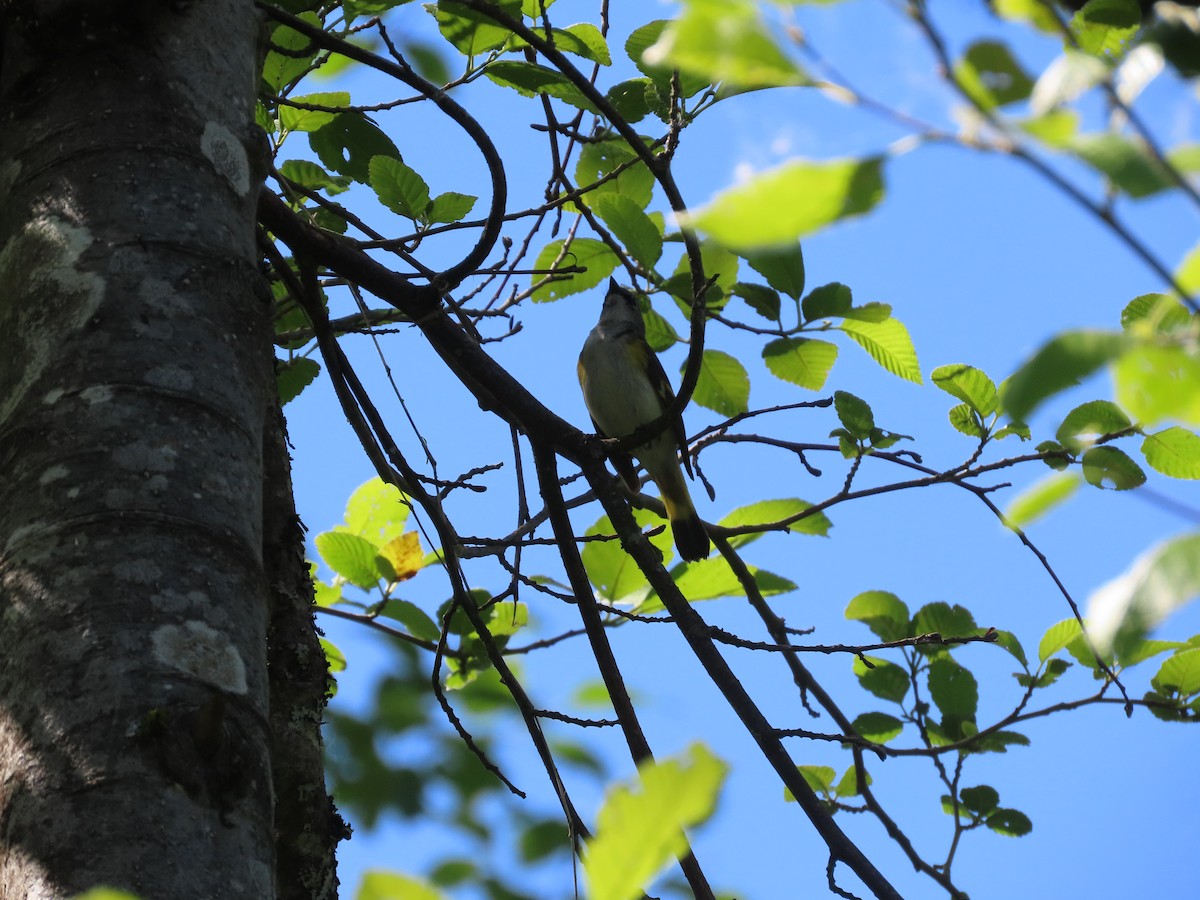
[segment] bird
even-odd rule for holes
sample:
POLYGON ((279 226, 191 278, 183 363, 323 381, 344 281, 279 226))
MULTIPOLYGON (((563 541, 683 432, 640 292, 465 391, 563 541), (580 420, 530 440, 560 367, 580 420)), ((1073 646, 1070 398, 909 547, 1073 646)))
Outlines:
MULTIPOLYGON (((587 336, 578 361, 577 370, 585 404, 598 435, 615 439, 632 434, 637 428, 660 418, 676 398, 658 357, 646 341, 645 326, 636 295, 610 278, 598 323, 587 336)), ((677 413, 659 434, 631 451, 658 487, 680 556, 691 563, 708 557, 711 543, 691 498, 680 463, 690 477, 694 477, 686 451, 686 436, 681 415, 677 413)), ((629 488, 636 493, 641 488, 632 460, 626 451, 611 450, 608 457, 629 488)))

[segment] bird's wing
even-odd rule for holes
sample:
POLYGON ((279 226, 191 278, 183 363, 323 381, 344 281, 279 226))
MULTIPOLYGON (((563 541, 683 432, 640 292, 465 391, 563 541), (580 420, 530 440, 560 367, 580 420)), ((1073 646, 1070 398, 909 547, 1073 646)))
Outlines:
MULTIPOLYGON (((639 361, 650 379, 652 386, 662 405, 662 409, 666 410, 675 400, 674 391, 657 355, 645 341, 639 341, 635 346, 636 350, 642 357, 639 361)), ((687 438, 681 414, 677 414, 669 425, 670 430, 674 434, 678 448, 681 452, 684 468, 690 478, 695 478, 687 451, 687 438)))

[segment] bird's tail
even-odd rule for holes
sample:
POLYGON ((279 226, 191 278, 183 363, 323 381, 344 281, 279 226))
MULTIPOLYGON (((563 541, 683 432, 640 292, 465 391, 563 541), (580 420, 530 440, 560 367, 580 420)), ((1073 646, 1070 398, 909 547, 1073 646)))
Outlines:
POLYGON ((710 550, 710 542, 701 519, 696 511, 678 463, 659 475, 663 476, 656 479, 674 536, 676 546, 682 559, 691 562, 706 558, 710 550))

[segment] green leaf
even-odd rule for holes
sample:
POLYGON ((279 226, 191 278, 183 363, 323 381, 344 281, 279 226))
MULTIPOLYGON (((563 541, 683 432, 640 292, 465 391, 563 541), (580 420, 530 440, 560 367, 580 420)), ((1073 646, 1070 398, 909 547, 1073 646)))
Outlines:
POLYGON ((750 386, 748 375, 743 365, 732 355, 717 350, 704 350, 698 382, 692 398, 697 404, 726 416, 733 416, 747 411, 750 386))
POLYGON ((551 301, 592 288, 604 281, 616 268, 618 259, 609 247, 601 241, 588 238, 575 238, 563 254, 564 240, 559 238, 547 244, 538 255, 534 267, 539 270, 552 268, 557 260, 560 267, 578 266, 587 270, 580 273, 572 273, 568 279, 543 283, 533 291, 532 296, 535 302, 551 301))
POLYGON ((591 207, 628 251, 645 269, 652 270, 662 254, 663 236, 659 226, 643 211, 642 207, 625 196, 611 193, 601 193, 587 201, 591 207))
MULTIPOLYGON (((268 51, 265 58, 262 71, 263 79, 276 93, 280 93, 284 86, 306 72, 318 51, 317 47, 309 37, 285 25, 280 25, 271 32, 268 51), (279 50, 293 52, 278 52, 275 48, 279 50)), ((299 12, 299 18, 318 29, 322 28, 322 21, 313 11, 299 12)))
POLYGON ((977 815, 985 815, 997 809, 999 802, 999 794, 993 787, 982 785, 963 789, 960 793, 961 804, 964 808, 977 815))
POLYGON ((348 500, 345 512, 345 530, 359 536, 380 547, 402 534, 410 513, 409 501, 399 489, 375 477, 365 482, 354 491, 348 500))
POLYGON ((904 379, 921 385, 922 377, 916 352, 908 332, 904 325, 892 317, 879 322, 866 321, 855 318, 846 318, 839 328, 863 348, 885 370, 904 379))
POLYGON ((797 242, 793 245, 745 253, 744 257, 751 268, 763 276, 772 288, 797 300, 803 295, 805 284, 805 267, 801 245, 797 242))
POLYGON ((868 439, 875 427, 873 413, 869 405, 855 395, 842 391, 834 391, 834 406, 839 419, 853 437, 860 440, 868 439))
POLYGON ((721 192, 708 204, 680 218, 681 222, 705 232, 722 244, 739 252, 788 245, 841 219, 865 213, 875 206, 883 196, 882 159, 877 157, 863 160, 843 160, 828 162, 795 161, 755 176, 747 182, 721 192))
MULTIPOLYGON (((719 309, 725 305, 733 286, 737 282, 739 259, 732 251, 711 240, 702 240, 699 247, 704 275, 715 281, 705 294, 705 303, 711 309, 719 309)), ((690 262, 685 253, 679 260, 672 278, 663 286, 671 288, 671 282, 677 282, 677 286, 670 291, 679 299, 680 310, 686 315, 691 313, 692 284, 690 262)))
MULTIPOLYGON (((676 586, 691 603, 731 596, 744 596, 745 592, 741 583, 726 560, 720 556, 712 556, 676 569, 672 573, 676 586)), ((793 591, 797 586, 789 580, 753 566, 747 566, 762 596, 772 596, 793 591)), ((663 605, 658 595, 652 595, 635 610, 639 613, 646 614, 661 610, 663 605)))
POLYGON ((781 298, 775 289, 762 285, 752 283, 738 282, 733 285, 732 294, 742 297, 753 310, 770 321, 780 321, 781 315, 781 298))
MULTIPOLYGON (((287 132, 313 132, 333 121, 339 113, 299 108, 281 103, 278 112, 280 125, 287 132)), ((351 98, 349 92, 339 91, 335 92, 318 93, 288 98, 289 103, 335 108, 350 106, 351 98)))
POLYGON ((425 218, 430 224, 458 222, 471 212, 478 197, 455 192, 444 192, 431 200, 425 211, 425 218))
POLYGON ((1080 48, 1091 55, 1109 57, 1119 55, 1140 27, 1142 19, 1141 8, 1136 0, 1088 0, 1080 10, 1073 15, 1069 23, 1071 32, 1080 48))
POLYGON ((979 414, 966 403, 960 403, 951 408, 948 412, 948 419, 951 425, 958 431, 969 436, 982 439, 987 433, 979 414))
POLYGON ((1174 610, 1200 595, 1200 533, 1194 532, 1157 544, 1137 558, 1126 572, 1099 588, 1090 598, 1088 604, 1088 620, 1090 632, 1098 649, 1104 654, 1112 647, 1119 656, 1142 641, 1151 629, 1174 610))
POLYGON ((903 723, 898 719, 890 715, 879 712, 869 712, 857 716, 852 723, 852 727, 861 737, 874 743, 885 743, 900 734, 903 729, 903 723))
MULTIPOLYGON (((753 525, 763 525, 780 521, 809 509, 813 505, 796 497, 761 501, 735 509, 720 520, 719 524, 727 529, 753 525)), ((786 529, 797 533, 821 536, 827 536, 832 524, 822 511, 790 523, 786 529)), ((763 533, 747 533, 728 537, 729 544, 735 548, 743 546, 761 537, 763 533)))
POLYGON ((687 846, 683 831, 704 821, 712 814, 726 771, 726 766, 701 744, 693 744, 686 755, 639 766, 639 782, 610 790, 598 815, 596 833, 587 843, 587 850, 583 857, 587 895, 592 900, 631 900, 642 895, 643 889, 687 846))
POLYGON ((512 88, 523 96, 531 97, 543 94, 561 100, 574 107, 592 113, 598 113, 598 109, 569 78, 556 70, 528 62, 503 60, 492 62, 483 72, 494 84, 512 88))
POLYGON ((1044 663, 1083 634, 1077 619, 1071 618, 1059 622, 1047 629, 1039 643, 1038 653, 1040 662, 1044 663))
POLYGON ((815 288, 803 298, 801 305, 803 319, 807 322, 834 317, 845 317, 852 309, 852 291, 846 285, 835 282, 815 288))
POLYGON ((945 718, 952 718, 965 721, 973 721, 978 705, 978 684, 972 673, 948 656, 940 656, 931 661, 928 674, 929 690, 931 697, 945 718))
MULTIPOLYGON (((659 40, 665 28, 671 23, 667 20, 654 20, 634 30, 626 42, 624 49, 639 71, 650 78, 656 91, 663 99, 671 93, 671 67, 650 62, 644 58, 646 51, 659 40)), ((685 71, 680 73, 680 92, 683 99, 690 98, 711 84, 706 77, 685 71)))
POLYGON ((662 353, 680 340, 671 323, 652 308, 648 306, 642 310, 643 318, 646 330, 646 340, 651 349, 657 353, 662 353))
MULTIPOLYGON (((620 541, 615 538, 607 541, 590 541, 584 544, 580 555, 597 596, 609 603, 630 603, 635 605, 643 601, 650 591, 647 580, 631 557, 621 546, 620 541)), ((662 520, 648 510, 634 509, 633 514, 638 524, 644 531, 662 524, 662 520)), ((664 559, 670 559, 674 551, 670 544, 670 536, 665 531, 649 539, 664 555, 664 559)), ((602 517, 585 532, 587 536, 616 534, 608 517, 602 517)))
POLYGON ((580 188, 586 188, 623 166, 627 166, 614 178, 610 179, 589 193, 593 203, 597 194, 604 193, 617 194, 630 200, 643 209, 651 202, 655 182, 654 177, 644 163, 639 160, 636 151, 622 139, 610 139, 585 143, 580 151, 575 170, 576 185, 580 188))
POLYGON ((1166 333, 1186 326, 1191 321, 1191 314, 1175 296, 1157 293, 1150 293, 1136 297, 1126 305, 1121 314, 1121 327, 1127 331, 1134 331, 1140 323, 1145 323, 1151 332, 1166 333))
POLYGON ((1081 483, 1077 475, 1060 473, 1047 476, 1015 497, 1003 514, 1011 528, 1024 529, 1075 494, 1081 483))
POLYGON ((954 72, 963 90, 983 108, 989 110, 1029 98, 1034 83, 1013 57, 1007 46, 997 41, 982 40, 973 43, 954 67, 954 72))
POLYGON ((998 404, 998 393, 994 382, 983 371, 964 364, 950 364, 937 367, 930 376, 936 386, 969 405, 971 409, 983 416, 989 416, 996 411, 998 404))
POLYGON ((1042 114, 1017 123, 1022 130, 1052 149, 1060 150, 1068 148, 1077 137, 1080 125, 1080 116, 1075 110, 1053 109, 1042 114))
POLYGON ((1158 472, 1175 478, 1196 480, 1200 478, 1200 436, 1191 431, 1178 426, 1173 426, 1146 437, 1142 444, 1141 449, 1149 465, 1158 472))
POLYGON ((813 765, 796 766, 799 773, 810 788, 820 794, 827 794, 832 793, 836 772, 832 767, 813 765))
POLYGON ((997 644, 1003 648, 1021 663, 1023 667, 1026 666, 1028 661, 1024 649, 1016 635, 1009 631, 1001 630, 995 632, 997 639, 997 644))
POLYGON ((398 214, 416 220, 424 214, 430 203, 429 187, 421 176, 401 161, 392 157, 380 155, 372 158, 369 165, 370 184, 385 207, 398 214))
POLYGON ((685 0, 683 12, 663 30, 656 43, 644 52, 643 59, 648 65, 667 66, 704 78, 709 83, 723 82, 744 89, 806 84, 808 80, 796 64, 783 53, 761 19, 756 4, 750 0, 728 0, 719 4, 702 0, 685 0))
POLYGON ((1121 355, 1112 368, 1117 403, 1143 426, 1174 418, 1186 424, 1200 425, 1200 354, 1177 345, 1165 346, 1141 342, 1121 355))
MULTIPOLYGON (((558 51, 572 54, 604 66, 611 65, 611 55, 606 41, 599 29, 591 23, 576 23, 563 28, 553 27, 551 31, 554 46, 558 51)), ((521 50, 530 46, 522 37, 515 35, 506 48, 511 50, 521 50)), ((545 40, 545 28, 538 26, 537 34, 545 40)), ((539 10, 525 13, 531 16, 540 16, 539 10)))
POLYGON ((825 341, 802 338, 781 338, 770 341, 762 350, 765 364, 770 372, 780 379, 814 391, 822 389, 838 354, 837 346, 825 341))
POLYGON ((400 160, 400 153, 389 137, 373 123, 360 113, 340 113, 328 124, 314 132, 309 133, 309 143, 323 165, 328 169, 350 177, 363 184, 370 184, 370 163, 375 157, 382 156, 400 160))
POLYGON ((974 740, 966 752, 977 753, 991 752, 998 753, 1006 753, 1009 746, 1030 746, 1030 741, 1026 736, 1019 733, 1008 731, 996 731, 974 740))
POLYGON ((300 185, 313 190, 324 190, 331 195, 342 193, 347 189, 351 181, 348 177, 340 175, 336 176, 330 174, 317 164, 306 160, 289 160, 280 165, 280 173, 287 179, 300 185))
MULTIPOLYGON (((860 795, 858 772, 856 765, 850 765, 834 788, 835 794, 840 798, 846 798, 860 795)), ((871 785, 873 781, 869 772, 864 772, 866 784, 871 785)))
POLYGON ((1151 682, 1160 693, 1170 690, 1185 696, 1200 692, 1200 646, 1181 650, 1165 660, 1151 682))
MULTIPOLYGON (((1126 342, 1120 332, 1076 331, 1061 334, 1044 345, 1007 380, 1002 396, 1003 407, 1012 419, 1023 423, 1042 401, 1073 385, 1119 355, 1126 342)), ((1128 405, 1121 401, 1122 406, 1129 410, 1128 405)))
POLYGON ((430 884, 408 875, 380 870, 374 870, 364 873, 354 900, 444 900, 445 896, 430 884))
MULTIPOLYGON (((449 0, 439 0, 433 12, 442 35, 465 56, 472 57, 500 47, 513 35, 510 30, 496 23, 491 17, 449 0)), ((510 17, 519 21, 521 17, 521 0, 493 0, 492 5, 510 17)))
POLYGON ((999 834, 1012 837, 1024 836, 1032 831, 1032 824, 1030 820, 1025 814, 1013 809, 999 809, 987 818, 986 824, 989 829, 999 834))
POLYGON ((320 364, 314 360, 303 357, 296 357, 286 361, 277 361, 276 370, 276 376, 277 388, 281 405, 285 405, 295 398, 310 384, 316 379, 320 371, 320 364))
POLYGON ((377 586, 381 577, 375 564, 378 548, 369 541, 355 534, 337 531, 331 531, 318 534, 315 539, 315 545, 322 558, 329 567, 348 582, 363 589, 370 589, 377 586))
POLYGON ((609 89, 605 95, 606 99, 619 115, 631 124, 638 122, 646 116, 650 110, 647 100, 646 89, 652 85, 649 78, 636 78, 618 83, 609 89))
POLYGON ((897 665, 880 658, 867 656, 864 660, 871 665, 866 665, 863 658, 856 658, 853 663, 853 671, 863 688, 877 697, 897 703, 902 701, 910 686, 910 680, 906 671, 897 665))
POLYGON ((439 627, 427 613, 412 602, 395 598, 389 598, 380 611, 380 615, 402 623, 413 636, 424 640, 437 642, 440 638, 441 632, 439 627))
POLYGON ((1065 417, 1056 434, 1056 440, 1072 453, 1077 453, 1094 443, 1095 438, 1119 432, 1130 427, 1132 423, 1121 409, 1109 401, 1099 400, 1088 402, 1076 407, 1065 417))
POLYGON ((1042 0, 994 0, 992 7, 995 13, 1004 19, 1025 22, 1043 32, 1050 34, 1058 34, 1058 22, 1053 12, 1044 6, 1042 0))
POLYGON ((862 621, 883 641, 897 641, 910 636, 908 607, 894 594, 886 591, 870 590, 861 593, 852 598, 845 612, 847 620, 862 621))
POLYGON ((937 601, 922 606, 913 617, 913 633, 917 635, 936 633, 948 637, 960 637, 973 635, 978 631, 978 627, 970 611, 958 604, 952 605, 942 601, 937 601))
POLYGON ((1079 135, 1067 145, 1070 152, 1103 174, 1113 186, 1134 198, 1143 198, 1174 187, 1175 181, 1169 173, 1152 155, 1146 146, 1137 139, 1113 133, 1079 135))
POLYGON ((1128 490, 1141 486, 1147 480, 1144 471, 1125 453, 1118 448, 1106 445, 1091 448, 1082 457, 1082 469, 1085 480, 1095 487, 1104 488, 1107 481, 1113 490, 1128 490))

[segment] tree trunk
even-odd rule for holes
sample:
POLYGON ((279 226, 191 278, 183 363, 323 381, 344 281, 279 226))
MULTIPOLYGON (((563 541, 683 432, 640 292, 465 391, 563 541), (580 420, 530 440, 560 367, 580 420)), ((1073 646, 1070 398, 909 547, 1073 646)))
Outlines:
POLYGON ((262 442, 272 386, 268 303, 255 268, 254 209, 265 156, 252 125, 260 27, 250 0, 166 3, 10 0, 0 10, 0 577, 0 898, 58 898, 104 883, 151 898, 266 898, 275 894, 266 640, 270 595, 263 564, 262 442))

